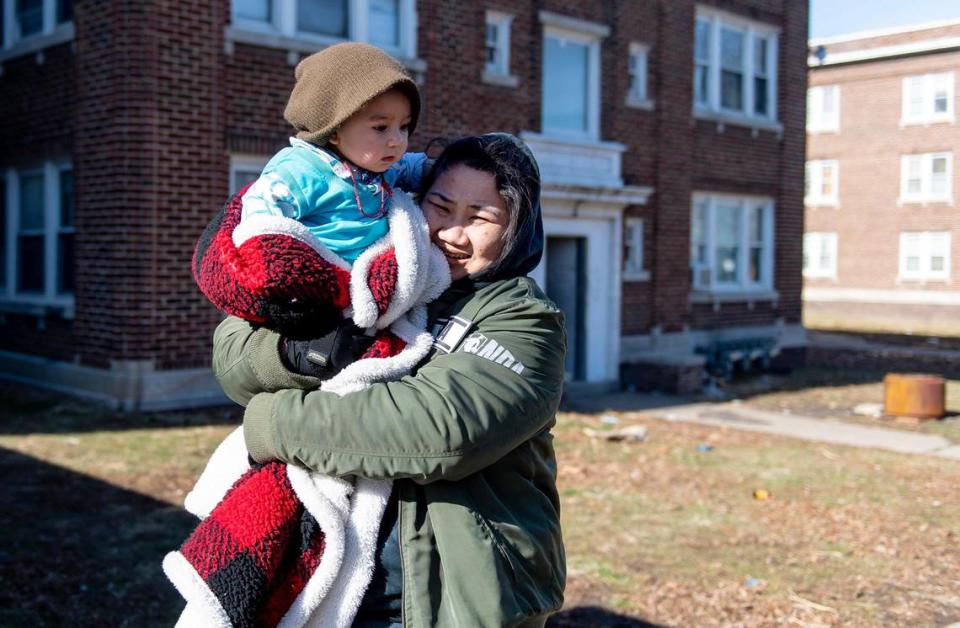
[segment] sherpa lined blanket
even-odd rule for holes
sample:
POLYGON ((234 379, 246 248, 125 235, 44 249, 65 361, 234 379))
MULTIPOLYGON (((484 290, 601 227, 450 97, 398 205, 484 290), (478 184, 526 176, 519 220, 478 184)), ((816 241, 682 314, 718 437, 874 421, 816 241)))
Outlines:
MULTIPOLYGON (((379 525, 392 487, 390 481, 333 478, 280 462, 251 466, 241 428, 237 429, 218 447, 184 504, 202 522, 179 550, 168 553, 163 562, 164 571, 187 602, 177 626, 350 626, 372 576, 379 525)), ((202 290, 221 308, 250 320, 267 319, 282 308, 283 299, 296 298, 312 316, 325 315, 328 301, 345 310, 359 327, 376 330, 375 341, 362 357, 320 385, 321 390, 343 395, 360 390, 373 383, 401 378, 428 354, 434 338, 426 331, 426 306, 450 284, 449 269, 441 253, 431 244, 425 220, 410 196, 396 190, 389 210, 389 234, 365 251, 351 266, 320 243, 303 225, 289 218, 255 215, 239 222, 241 190, 210 227, 198 247, 193 266, 202 290), (213 289, 199 281, 223 272, 237 276, 236 270, 265 265, 273 271, 294 269, 314 278, 311 299, 290 292, 290 283, 255 277, 239 287, 226 282, 213 289), (218 292, 219 303, 208 291, 218 292)))

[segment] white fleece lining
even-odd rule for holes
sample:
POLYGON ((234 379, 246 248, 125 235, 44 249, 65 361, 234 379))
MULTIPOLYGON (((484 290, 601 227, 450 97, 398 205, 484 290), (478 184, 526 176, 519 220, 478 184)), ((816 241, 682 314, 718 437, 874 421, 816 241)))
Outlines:
MULTIPOLYGON (((396 356, 364 359, 347 366, 337 376, 321 383, 321 390, 342 394, 363 389, 375 382, 399 379, 420 362, 432 348, 433 338, 426 330, 427 305, 450 285, 449 267, 441 252, 430 241, 426 222, 409 195, 395 191, 390 217, 390 234, 362 254, 352 268, 318 241, 300 222, 284 217, 253 215, 238 226, 233 235, 237 247, 252 236, 269 233, 291 235, 311 246, 326 260, 351 272, 351 298, 356 322, 372 317, 367 327, 388 328, 408 345, 396 356), (395 293, 386 313, 377 320, 377 309, 365 277, 374 258, 393 244, 398 264, 398 280, 395 293)), ((379 527, 392 487, 392 481, 357 478, 355 488, 348 482, 288 465, 288 477, 299 499, 319 523, 326 537, 326 548, 321 563, 279 625, 290 628, 308 625, 315 628, 350 627, 372 576, 379 527)), ((185 502, 186 509, 202 519, 209 515, 232 485, 250 468, 241 426, 232 432, 215 451, 185 502)), ((181 617, 184 626, 230 626, 229 621, 212 592, 179 552, 169 552, 162 566, 188 604, 181 617)))
POLYGON ((350 497, 353 487, 344 480, 323 476, 292 465, 287 465, 287 475, 294 490, 308 511, 316 520, 325 536, 325 547, 320 564, 278 624, 278 628, 290 628, 302 626, 306 623, 322 601, 326 599, 336 580, 341 577, 341 569, 355 559, 349 544, 344 522, 350 518, 350 497), (339 483, 340 487, 332 484, 339 483))
POLYGON ((346 627, 351 625, 371 579, 375 566, 375 557, 379 526, 392 490, 392 481, 357 478, 357 484, 353 499, 353 508, 347 521, 346 535, 347 545, 346 569, 339 574, 330 592, 320 603, 306 625, 312 628, 325 628, 331 626, 346 627))
POLYGON ((326 246, 303 224, 291 218, 286 217, 261 214, 253 214, 242 221, 235 227, 232 236, 234 244, 237 248, 251 238, 264 235, 287 235, 306 244, 316 251, 323 259, 345 270, 350 271, 351 267, 349 263, 326 246))
POLYGON ((229 618, 219 601, 193 567, 179 551, 171 551, 165 557, 162 564, 164 572, 187 602, 187 606, 176 625, 194 628, 206 628, 210 626, 231 626, 229 618))
POLYGON ((184 504, 186 510, 201 519, 206 518, 238 479, 250 469, 249 460, 244 440, 242 427, 238 427, 224 439, 214 452, 190 493, 186 496, 184 504))

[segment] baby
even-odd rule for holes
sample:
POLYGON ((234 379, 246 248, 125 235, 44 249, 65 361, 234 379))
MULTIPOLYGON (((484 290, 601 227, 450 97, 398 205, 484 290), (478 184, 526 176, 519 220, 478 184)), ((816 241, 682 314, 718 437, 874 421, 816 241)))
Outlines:
MULTIPOLYGON (((360 356, 354 350, 341 351, 346 336, 349 344, 363 335, 342 323, 342 312, 350 306, 350 267, 363 252, 386 235, 393 188, 416 189, 426 161, 426 154, 406 154, 408 141, 420 114, 419 89, 397 61, 374 46, 351 42, 331 46, 300 61, 295 72, 296 82, 283 115, 296 130, 296 136, 267 163, 259 178, 241 192, 239 216, 223 216, 212 223, 198 245, 193 271, 201 291, 223 311, 280 332, 284 337, 316 338, 328 335, 325 346, 314 351, 289 352, 288 361, 300 368, 312 365, 330 368, 330 352, 344 354, 341 363, 360 356), (322 246, 319 260, 313 260, 301 241, 270 241, 255 260, 229 259, 246 239, 276 232, 275 219, 278 215, 298 221, 322 246), (218 234, 228 233, 232 242, 220 237, 221 250, 210 250, 218 234)), ((371 277, 380 293, 390 290, 381 277, 371 277)))
MULTIPOLYGON (((450 284, 449 269, 441 253, 431 245, 425 219, 407 193, 393 194, 394 187, 417 188, 427 156, 404 154, 421 109, 417 87, 394 58, 369 45, 344 42, 306 58, 296 67, 296 82, 284 114, 298 132, 268 163, 259 178, 235 196, 205 230, 193 257, 193 274, 202 292, 223 311, 282 334, 281 356, 300 373, 315 375, 331 394, 346 394, 375 382, 398 379, 418 364, 431 348, 434 338, 426 331, 426 304, 450 284)), ((332 478, 274 461, 250 467, 239 428, 220 445, 185 504, 203 520, 179 550, 166 555, 163 568, 188 602, 181 625, 300 625, 309 620, 319 625, 348 624, 371 578, 379 523, 391 491, 390 481, 332 478)))

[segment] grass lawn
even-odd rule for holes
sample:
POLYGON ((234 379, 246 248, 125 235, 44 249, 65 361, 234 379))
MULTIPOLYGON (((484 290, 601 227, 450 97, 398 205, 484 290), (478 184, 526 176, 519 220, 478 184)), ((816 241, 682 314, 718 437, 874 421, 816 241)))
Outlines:
MULTIPOLYGON (((558 626, 612 625, 614 617, 667 625, 941 625, 960 619, 960 506, 957 496, 960 462, 816 445, 762 435, 653 420, 642 421, 649 429, 648 441, 640 444, 609 443, 586 437, 582 428, 605 429, 599 415, 562 413, 556 430, 568 565, 568 611, 558 626), (754 499, 755 489, 768 490, 769 499, 754 499)), ((194 522, 179 506, 212 449, 240 421, 237 410, 126 415, 18 387, 0 384, 0 466, 6 478, 0 524, 0 626, 168 626, 174 622, 181 603, 159 568, 162 555, 185 539, 194 522)), ((642 422, 628 413, 621 413, 620 425, 642 422)))

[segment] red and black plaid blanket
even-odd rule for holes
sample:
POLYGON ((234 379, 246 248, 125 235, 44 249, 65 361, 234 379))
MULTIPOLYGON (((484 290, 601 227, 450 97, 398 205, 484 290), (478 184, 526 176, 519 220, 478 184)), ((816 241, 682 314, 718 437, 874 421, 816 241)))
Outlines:
MULTIPOLYGON (((284 625, 349 625, 369 580, 373 564, 371 550, 390 485, 360 480, 355 484, 321 476, 279 462, 249 467, 240 434, 234 433, 216 452, 187 501, 187 508, 203 519, 181 548, 166 557, 163 568, 188 603, 179 625, 269 626, 284 625)), ((221 310, 293 335, 318 336, 348 308, 359 326, 376 328, 375 340, 360 359, 320 386, 339 395, 404 375, 428 353, 433 338, 425 331, 425 305, 449 285, 449 273, 443 257, 430 244, 425 221, 408 195, 397 193, 389 215, 390 235, 363 253, 351 267, 324 247, 301 225, 288 218, 255 216, 255 222, 240 221, 242 189, 211 223, 199 241, 192 266, 200 290, 221 310)))

